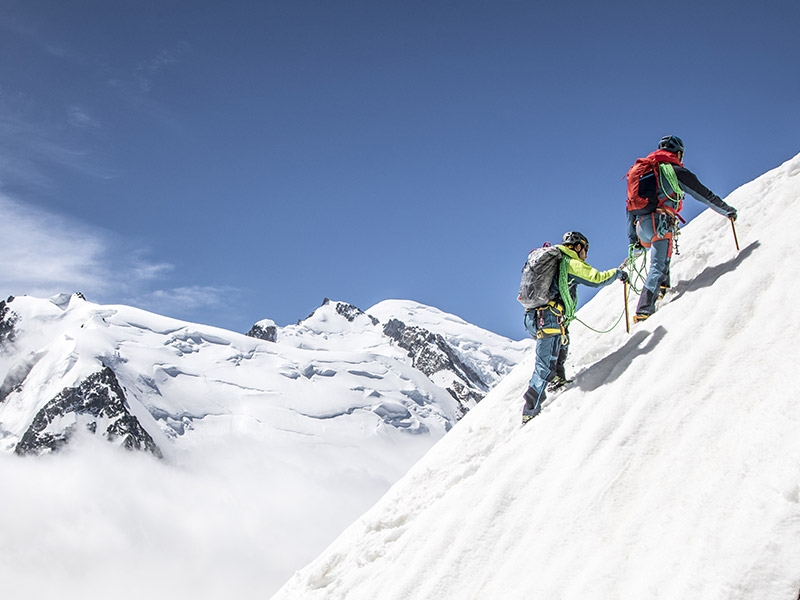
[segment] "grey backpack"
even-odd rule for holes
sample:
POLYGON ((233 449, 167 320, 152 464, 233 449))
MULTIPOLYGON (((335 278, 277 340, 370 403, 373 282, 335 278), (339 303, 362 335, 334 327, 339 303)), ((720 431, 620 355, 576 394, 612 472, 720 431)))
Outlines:
POLYGON ((529 254, 522 271, 518 300, 527 310, 543 306, 555 298, 555 294, 551 293, 551 288, 554 278, 558 276, 558 271, 561 261, 562 253, 557 246, 546 245, 532 250, 529 254))

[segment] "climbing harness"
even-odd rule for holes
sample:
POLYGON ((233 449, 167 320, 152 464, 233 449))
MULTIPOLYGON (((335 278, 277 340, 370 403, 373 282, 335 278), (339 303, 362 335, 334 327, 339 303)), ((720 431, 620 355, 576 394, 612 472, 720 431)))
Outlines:
POLYGON ((536 339, 541 339, 555 335, 560 335, 562 344, 567 346, 568 342, 568 337, 566 327, 568 325, 564 311, 564 306, 554 301, 550 301, 545 306, 535 309, 536 335, 536 339), (558 327, 545 327, 545 311, 549 311, 555 316, 558 327))

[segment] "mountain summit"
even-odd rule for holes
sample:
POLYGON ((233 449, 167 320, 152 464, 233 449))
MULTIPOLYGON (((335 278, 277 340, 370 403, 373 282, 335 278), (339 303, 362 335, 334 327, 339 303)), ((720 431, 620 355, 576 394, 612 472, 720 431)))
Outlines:
MULTIPOLYGON (((800 582, 800 387, 793 375, 799 361, 800 319, 792 308, 799 288, 790 270, 800 221, 800 155, 732 193, 726 201, 739 209, 737 253, 729 221, 707 210, 682 229, 679 255, 672 259, 673 286, 654 316, 626 332, 621 325, 602 335, 573 324, 571 362, 576 381, 524 428, 520 427, 521 398, 533 367, 533 356, 526 359, 507 377, 370 510, 275 595, 272 600, 403 600, 652 599, 787 600, 797 598, 800 582)), ((579 313, 579 318, 601 330, 611 327, 624 310, 620 285, 601 290, 579 313)))

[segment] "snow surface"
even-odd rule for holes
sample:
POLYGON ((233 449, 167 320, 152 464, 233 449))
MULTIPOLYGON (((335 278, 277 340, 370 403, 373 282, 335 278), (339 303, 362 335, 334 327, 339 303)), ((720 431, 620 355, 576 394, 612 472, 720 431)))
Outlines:
MULTIPOLYGON (((800 286, 791 271, 800 227, 800 155, 732 193, 726 200, 740 211, 736 227, 741 250, 736 252, 730 222, 707 210, 685 227, 680 237, 681 254, 673 259, 673 287, 654 316, 626 333, 622 323, 606 335, 573 324, 570 369, 577 379, 525 428, 520 428, 521 397, 533 368, 532 355, 510 374, 371 509, 276 594, 272 600, 433 600, 612 599, 795 600, 800 586, 800 381, 794 374, 799 362, 800 315, 793 308, 800 286)), ((603 331, 623 314, 623 286, 616 284, 600 291, 578 314, 583 321, 603 331)))
MULTIPOLYGON (((72 294, 50 299, 17 297, 7 306, 19 315, 13 347, 0 354, 0 382, 10 373, 25 381, 0 403, 0 594, 4 597, 71 598, 263 598, 271 594, 386 492, 456 421, 461 412, 448 392, 412 368, 407 353, 380 333, 383 326, 362 313, 350 321, 336 311, 337 302, 327 303, 299 324, 279 329, 276 344, 220 329, 176 320, 126 306, 97 305, 72 294), (11 453, 37 411, 64 388, 74 386, 103 366, 111 366, 126 392, 128 405, 164 453, 165 460, 120 450, 90 437, 76 440, 60 455, 19 458, 11 453)), ((390 302, 409 326, 431 325, 431 329, 461 346, 457 351, 469 365, 481 361, 492 382, 507 374, 532 347, 529 340, 514 342, 436 310, 408 301, 390 302)), ((379 312, 386 320, 393 315, 384 303, 379 312)))

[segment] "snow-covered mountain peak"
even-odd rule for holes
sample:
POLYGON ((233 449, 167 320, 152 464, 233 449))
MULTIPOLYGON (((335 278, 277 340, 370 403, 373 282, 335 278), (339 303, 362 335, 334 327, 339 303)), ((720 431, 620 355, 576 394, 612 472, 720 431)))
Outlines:
POLYGON ((335 301, 325 298, 321 306, 316 309, 305 319, 299 322, 298 325, 321 332, 333 332, 338 333, 348 330, 357 330, 376 325, 377 321, 352 304, 340 301, 335 301), (350 324, 349 328, 346 324, 350 324))
MULTIPOLYGON (((304 319, 295 324, 277 328, 275 342, 308 349, 325 350, 349 348, 354 349, 360 345, 366 349, 381 343, 382 335, 377 320, 351 304, 339 301, 332 301, 326 298, 320 306, 304 319), (360 342, 354 344, 354 338, 360 338, 360 342)), ((265 322, 261 320, 257 325, 265 322)))

